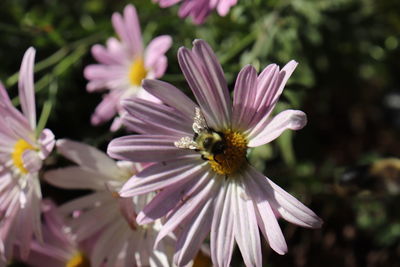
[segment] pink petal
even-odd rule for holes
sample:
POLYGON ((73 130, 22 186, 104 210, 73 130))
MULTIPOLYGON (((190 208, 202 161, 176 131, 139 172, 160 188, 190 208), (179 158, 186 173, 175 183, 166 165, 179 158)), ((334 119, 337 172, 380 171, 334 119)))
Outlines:
MULTIPOLYGON (((155 38, 149 43, 146 49, 145 54, 145 64, 147 69, 152 69, 157 68, 156 64, 157 64, 159 59, 164 56, 164 55, 172 45, 172 38, 168 35, 163 35, 155 38)), ((163 75, 163 73, 157 73, 159 74, 155 76, 157 78, 163 75)))
POLYGON ((21 105, 22 110, 25 116, 28 120, 31 128, 33 131, 36 127, 36 116, 35 99, 34 82, 33 77, 34 73, 34 69, 35 49, 31 46, 25 53, 22 61, 20 71, 18 84, 19 90, 19 94, 21 105))
POLYGON ((245 130, 249 128, 249 125, 254 115, 257 110, 253 107, 253 103, 257 100, 255 99, 257 87, 257 74, 255 69, 252 66, 248 65, 242 69, 238 75, 235 86, 234 91, 233 105, 232 126, 235 129, 241 130, 245 130))
POLYGON ((145 79, 142 85, 144 89, 158 98, 164 103, 170 106, 175 108, 190 119, 193 120, 195 114, 194 113, 195 108, 197 105, 179 89, 168 83, 158 80, 153 80, 145 79))
POLYGON ((270 142, 280 136, 285 130, 289 129, 294 130, 298 130, 304 127, 307 122, 307 118, 305 113, 299 110, 285 110, 277 115, 272 119, 263 121, 252 130, 248 136, 250 140, 248 144, 249 147, 256 147, 270 142))
POLYGON ((189 159, 183 159, 170 161, 166 161, 161 163, 155 164, 145 169, 127 181, 121 189, 120 194, 123 198, 159 190, 176 183, 183 183, 195 177, 201 177, 208 168, 205 164, 199 164, 199 159, 187 158, 189 159))
POLYGON ((47 129, 44 129, 41 133, 38 141, 40 146, 40 151, 39 155, 42 160, 44 160, 50 154, 54 147, 55 143, 55 137, 51 130, 47 129))
POLYGON ((33 173, 37 172, 41 169, 42 165, 42 160, 37 152, 33 150, 25 150, 25 152, 23 152, 22 157, 24 168, 30 172, 28 173, 33 173))
POLYGON ((175 109, 164 105, 157 104, 141 99, 126 99, 122 102, 124 110, 130 114, 130 115, 148 123, 152 125, 158 125, 158 127, 168 129, 169 132, 177 137, 178 136, 182 137, 183 136, 193 135, 192 125, 193 123, 193 118, 189 118, 185 116, 179 112, 175 109))
POLYGON ((246 173, 244 179, 246 186, 246 192, 254 201, 255 208, 257 220, 259 226, 263 234, 268 241, 272 249, 278 253, 282 255, 287 252, 287 245, 284 237, 273 210, 270 205, 270 204, 263 196, 263 192, 257 185, 253 180, 252 176, 246 173))
POLYGON ((106 94, 103 98, 102 102, 96 107, 95 111, 92 115, 91 118, 91 124, 94 125, 99 125, 111 119, 117 112, 117 107, 119 104, 121 94, 114 92, 112 93, 106 94))
POLYGON ((175 255, 174 261, 178 266, 182 266, 187 264, 193 259, 194 259, 200 248, 205 238, 207 237, 211 227, 212 216, 213 212, 213 205, 214 199, 210 198, 203 206, 198 212, 198 214, 192 218, 189 222, 186 222, 183 231, 180 235, 177 242, 177 251, 175 255))
POLYGON ((157 237, 156 241, 156 245, 166 236, 180 225, 182 225, 182 221, 191 220, 195 214, 199 214, 199 213, 205 205, 206 202, 211 200, 215 197, 220 184, 217 180, 212 178, 202 187, 204 188, 199 188, 199 191, 191 197, 181 206, 175 212, 168 220, 163 226, 157 237))
POLYGON ((115 30, 123 42, 126 43, 133 56, 136 55, 141 55, 143 51, 142 44, 140 27, 135 8, 131 5, 127 5, 124 10, 124 17, 121 16, 121 14, 115 12, 112 16, 112 23, 115 30))
POLYGON ((211 235, 210 239, 211 247, 211 254, 213 263, 219 266, 223 266, 227 267, 230 266, 231 259, 234 245, 234 235, 233 231, 234 217, 234 211, 232 205, 233 202, 232 197, 233 183, 223 183, 223 187, 221 187, 215 207, 211 229, 211 235))
POLYGON ((101 190, 105 190, 105 185, 107 181, 111 180, 110 177, 102 175, 101 173, 97 173, 90 170, 86 170, 80 167, 74 166, 63 168, 49 171, 45 172, 44 178, 47 182, 53 185, 61 188, 72 189, 84 189, 101 190))
POLYGON ((177 141, 176 137, 157 135, 131 135, 114 139, 109 143, 107 152, 110 157, 121 160, 125 160, 137 162, 152 162, 168 160, 191 155, 196 155, 197 153, 188 149, 180 149, 174 146, 174 142, 177 141))
POLYGON ((166 215, 168 212, 174 208, 176 208, 179 203, 184 203, 195 192, 199 190, 200 186, 206 184, 210 177, 206 172, 200 179, 196 175, 196 179, 191 180, 185 179, 183 183, 175 183, 172 185, 164 188, 144 207, 143 211, 138 214, 137 221, 141 225, 149 223, 154 221, 154 220, 166 215))
POLYGON ((179 63, 183 73, 193 92, 203 112, 207 122, 210 127, 216 130, 230 126, 231 103, 229 93, 222 69, 214 54, 208 44, 201 40, 195 40, 194 45, 193 52, 183 47, 179 49, 178 56, 179 63))
POLYGON ((105 176, 112 177, 118 176, 120 172, 115 162, 104 153, 96 148, 83 143, 74 141, 67 139, 59 139, 56 144, 58 152, 70 160, 74 162, 80 166, 95 173, 101 174, 105 176))
MULTIPOLYGON (((249 177, 252 177, 255 184, 254 186, 258 186, 262 190, 262 194, 259 194, 256 200, 257 202, 267 200, 273 209, 277 210, 284 219, 295 224, 305 227, 314 228, 318 228, 322 226, 322 221, 313 211, 308 208, 295 198, 281 188, 266 177, 253 168, 254 167, 249 166, 248 168, 249 177)), ((257 197, 255 194, 253 197, 257 197)))
POLYGON ((237 4, 237 0, 220 0, 218 5, 217 8, 218 14, 221 16, 226 16, 229 11, 231 7, 237 4))
POLYGON ((267 67, 260 75, 258 79, 257 98, 258 100, 256 105, 257 109, 257 113, 253 118, 251 125, 256 125, 256 127, 263 124, 268 118, 270 114, 274 108, 279 98, 283 91, 285 85, 290 76, 293 72, 298 63, 292 60, 278 73, 277 72, 279 69, 275 64, 267 66, 267 67))
POLYGON ((258 226, 256 219, 256 216, 254 208, 253 203, 246 194, 242 187, 235 182, 234 187, 232 191, 233 196, 226 196, 228 197, 232 197, 233 201, 234 219, 234 235, 242 255, 244 261, 247 266, 262 266, 262 260, 261 247, 258 226))

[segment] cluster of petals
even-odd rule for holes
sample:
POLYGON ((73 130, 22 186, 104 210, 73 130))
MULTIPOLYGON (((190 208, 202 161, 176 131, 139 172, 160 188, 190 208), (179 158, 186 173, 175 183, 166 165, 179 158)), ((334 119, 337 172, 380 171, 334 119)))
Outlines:
MULTIPOLYGON (((172 44, 172 40, 170 36, 166 35, 159 36, 153 39, 144 50, 143 45, 141 32, 136 9, 131 5, 127 5, 124 10, 123 15, 116 12, 112 16, 112 23, 119 39, 113 37, 108 39, 105 46, 98 44, 94 45, 91 51, 93 56, 99 63, 90 65, 85 68, 84 73, 85 78, 89 80, 86 89, 90 92, 107 89, 111 91, 104 96, 102 101, 97 107, 91 119, 92 125, 98 125, 111 119, 118 113, 119 115, 122 111, 119 100, 134 96, 139 97, 154 101, 158 101, 141 88, 141 81, 145 78, 150 79, 162 77, 167 67, 167 58, 165 54, 172 44)), ((116 130, 121 126, 118 116, 111 127, 111 130, 116 130)))
POLYGON ((34 48, 29 48, 24 55, 21 66, 18 87, 22 113, 13 106, 5 88, 0 84, 0 201, 0 235, 1 241, 0 252, 3 259, 10 259, 15 244, 19 244, 21 256, 25 259, 29 252, 30 242, 35 234, 37 239, 41 239, 40 218, 40 204, 42 198, 38 174, 44 160, 52 150, 55 142, 53 133, 49 129, 45 129, 40 133, 36 133, 36 117, 33 75, 35 52, 34 48))
POLYGON ((76 242, 75 237, 68 226, 64 223, 63 218, 58 211, 56 205, 49 199, 42 200, 42 211, 43 219, 42 230, 43 238, 42 242, 35 240, 30 244, 31 250, 28 259, 25 260, 31 267, 41 267, 45 266, 58 267, 73 266, 86 267, 90 266, 88 261, 85 257, 82 246, 76 242))
POLYGON ((159 3, 160 7, 165 8, 176 4, 181 2, 181 5, 178 13, 181 18, 191 17, 195 24, 200 24, 204 23, 207 17, 212 10, 216 9, 220 16, 225 16, 229 11, 231 7, 237 4, 237 0, 198 0, 194 1, 190 0, 153 0, 153 2, 159 3))
POLYGON ((91 146, 81 143, 65 139, 61 139, 57 141, 57 152, 78 165, 47 171, 44 176, 46 181, 58 187, 69 189, 87 189, 95 191, 90 194, 76 199, 61 206, 59 210, 76 236, 78 242, 94 240, 89 257, 91 266, 95 267, 120 266, 170 266, 173 251, 174 237, 169 235, 158 247, 154 248, 155 239, 161 226, 159 221, 140 227, 136 222, 136 215, 152 198, 151 194, 130 198, 121 198, 117 193, 127 179, 142 169, 142 165, 124 161, 116 162, 110 158, 106 154, 91 146), (76 212, 79 216, 73 216, 76 212))
POLYGON ((204 160, 199 152, 193 149, 184 149, 176 145, 177 141, 195 136, 193 124, 196 109, 201 111, 208 126, 216 132, 234 131, 247 140, 247 149, 271 142, 287 129, 296 130, 301 129, 306 123, 306 115, 300 110, 285 110, 273 117, 270 116, 283 90, 285 84, 297 65, 296 61, 290 61, 282 70, 275 64, 268 65, 259 75, 252 66, 245 66, 238 75, 234 89, 232 102, 222 68, 215 55, 207 43, 201 40, 195 40, 193 49, 180 48, 178 58, 181 69, 198 103, 194 102, 174 86, 158 80, 145 80, 142 87, 161 100, 163 104, 155 103, 141 99, 128 99, 121 102, 127 113, 123 116, 123 123, 140 134, 125 136, 112 140, 108 147, 108 154, 113 158, 138 162, 155 162, 137 174, 124 184, 120 192, 122 197, 130 197, 154 192, 158 192, 148 205, 137 215, 138 224, 145 224, 165 216, 165 221, 156 241, 160 241, 172 231, 176 231, 177 239, 174 263, 182 267, 195 256, 205 238, 211 231, 210 239, 212 262, 217 266, 229 266, 235 242, 236 241, 247 266, 262 266, 262 258, 259 229, 273 250, 280 254, 286 253, 287 247, 283 234, 277 221, 277 215, 290 222, 304 227, 317 228, 323 223, 316 214, 291 195, 255 169, 245 159, 237 172, 226 174, 219 173, 212 168, 210 161, 204 160))

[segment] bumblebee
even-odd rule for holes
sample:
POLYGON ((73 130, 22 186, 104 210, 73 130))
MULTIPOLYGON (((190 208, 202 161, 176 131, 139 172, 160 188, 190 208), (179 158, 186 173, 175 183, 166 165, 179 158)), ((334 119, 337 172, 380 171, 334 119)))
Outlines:
POLYGON ((196 107, 195 112, 194 122, 192 126, 194 133, 192 140, 190 137, 182 137, 179 141, 175 142, 175 146, 179 148, 183 148, 195 150, 201 154, 202 159, 207 160, 215 160, 215 156, 224 153, 226 146, 223 133, 217 132, 208 126, 203 115, 200 110, 196 107))
POLYGON ((225 149, 225 143, 223 138, 223 134, 221 133, 216 132, 211 129, 210 128, 207 132, 203 132, 199 134, 197 133, 194 134, 193 140, 197 145, 197 149, 194 149, 197 151, 201 153, 204 160, 215 159, 214 157, 219 154, 223 154, 225 149))

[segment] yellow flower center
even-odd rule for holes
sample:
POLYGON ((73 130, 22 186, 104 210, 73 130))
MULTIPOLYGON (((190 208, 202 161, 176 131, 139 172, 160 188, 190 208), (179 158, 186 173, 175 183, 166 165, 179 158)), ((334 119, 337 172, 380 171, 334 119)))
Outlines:
POLYGON ((23 153, 27 150, 34 150, 35 148, 30 144, 23 139, 20 139, 15 143, 13 152, 12 153, 12 159, 15 167, 16 166, 23 174, 27 174, 29 172, 24 166, 23 160, 22 157, 23 153))
POLYGON ((83 253, 79 252, 78 252, 66 263, 66 267, 90 267, 90 263, 89 261, 83 253))
POLYGON ((223 175, 227 175, 232 174, 238 171, 243 165, 246 161, 247 141, 245 137, 240 133, 229 130, 222 133, 225 135, 223 136, 225 147, 223 153, 213 155, 207 158, 209 163, 214 171, 219 174, 223 175))
POLYGON ((131 84, 135 86, 140 86, 142 81, 147 75, 147 71, 144 64, 144 60, 140 57, 135 60, 134 61, 130 67, 129 72, 129 79, 131 84))

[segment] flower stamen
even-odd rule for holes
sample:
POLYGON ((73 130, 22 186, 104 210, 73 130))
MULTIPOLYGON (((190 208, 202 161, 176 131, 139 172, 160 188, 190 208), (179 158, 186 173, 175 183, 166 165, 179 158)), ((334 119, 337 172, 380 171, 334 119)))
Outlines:
POLYGON ((66 264, 66 267, 90 267, 90 263, 86 256, 82 253, 81 252, 77 252, 66 264))
POLYGON ((207 157, 212 169, 217 173, 223 175, 227 175, 235 173, 242 167, 246 160, 247 144, 247 140, 241 133, 228 130, 223 132, 223 136, 225 147, 223 153, 218 154, 207 157))
POLYGON ((26 174, 30 172, 24 167, 23 158, 22 159, 23 153, 27 150, 34 150, 35 148, 30 144, 23 139, 20 139, 15 143, 14 148, 14 149, 11 156, 12 156, 13 163, 15 167, 16 167, 24 174, 26 174))
POLYGON ((129 72, 129 80, 132 85, 136 86, 140 86, 142 82, 142 80, 146 77, 148 72, 145 67, 143 58, 140 57, 135 60, 134 61, 130 67, 129 72))

